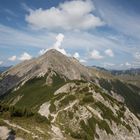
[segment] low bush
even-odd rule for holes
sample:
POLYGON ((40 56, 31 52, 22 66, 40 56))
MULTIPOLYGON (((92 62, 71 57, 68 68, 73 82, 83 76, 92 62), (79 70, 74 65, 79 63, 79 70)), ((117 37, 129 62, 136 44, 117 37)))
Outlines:
POLYGON ((63 106, 69 104, 69 102, 75 100, 77 98, 73 95, 67 95, 65 98, 60 101, 61 102, 60 106, 63 106))
POLYGON ((34 117, 35 117, 35 121, 38 123, 45 123, 50 124, 50 121, 44 116, 39 115, 41 114, 36 113, 34 117))
POLYGON ((56 107, 54 103, 52 102, 49 108, 50 112, 51 113, 56 111, 56 107))
POLYGON ((87 95, 89 96, 84 96, 82 100, 82 101, 86 103, 93 102, 94 102, 94 99, 92 95, 87 95))
POLYGON ((26 117, 30 117, 34 115, 34 113, 30 110, 26 108, 19 108, 12 106, 8 108, 10 109, 9 110, 11 114, 11 116, 18 117, 24 117, 22 116, 26 117))

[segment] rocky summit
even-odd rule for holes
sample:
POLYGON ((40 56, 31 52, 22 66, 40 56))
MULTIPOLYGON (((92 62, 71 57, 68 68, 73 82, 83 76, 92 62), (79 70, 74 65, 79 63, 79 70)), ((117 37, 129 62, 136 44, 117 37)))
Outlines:
POLYGON ((130 83, 123 80, 107 71, 96 68, 84 66, 77 59, 70 57, 68 57, 53 49, 48 51, 42 56, 23 62, 7 70, 0 75, 0 139, 4 140, 11 137, 18 140, 70 140, 140 140, 140 90, 139 86, 130 83))

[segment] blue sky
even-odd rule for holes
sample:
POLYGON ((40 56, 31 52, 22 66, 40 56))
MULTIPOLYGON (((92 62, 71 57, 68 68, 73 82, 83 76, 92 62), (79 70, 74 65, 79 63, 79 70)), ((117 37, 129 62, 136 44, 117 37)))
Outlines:
POLYGON ((86 65, 95 65, 111 69, 119 69, 136 68, 140 67, 140 1, 136 0, 66 0, 22 0, 1 0, 0 3, 0 65, 5 66, 14 65, 21 62, 43 54, 49 49, 54 48, 69 56, 73 56, 77 58, 81 62, 86 65))

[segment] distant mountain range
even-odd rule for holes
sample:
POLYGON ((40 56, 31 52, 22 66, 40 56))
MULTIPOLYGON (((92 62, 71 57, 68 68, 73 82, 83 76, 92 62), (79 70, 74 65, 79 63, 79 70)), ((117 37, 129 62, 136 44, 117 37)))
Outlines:
POLYGON ((35 139, 40 140, 110 140, 126 140, 131 138, 131 140, 138 140, 140 137, 140 87, 123 80, 117 75, 107 70, 95 67, 87 67, 81 64, 77 59, 66 56, 55 50, 49 50, 44 55, 21 63, 13 67, 1 74, 0 79, 0 130, 4 128, 9 132, 11 127, 18 138, 18 136, 25 140, 31 140, 35 139))
POLYGON ((105 72, 107 72, 113 75, 117 78, 123 81, 139 87, 140 87, 140 68, 133 68, 126 70, 108 70, 104 68, 100 67, 93 66, 93 67, 105 72))
POLYGON ((114 75, 134 75, 132 76, 136 75, 140 75, 140 68, 136 68, 134 69, 133 67, 132 69, 124 70, 111 70, 111 73, 114 75))
POLYGON ((107 71, 114 75, 127 75, 125 74, 130 75, 140 75, 140 68, 133 68, 125 70, 114 70, 106 69, 102 67, 97 66, 93 66, 93 67, 98 69, 101 70, 107 71))

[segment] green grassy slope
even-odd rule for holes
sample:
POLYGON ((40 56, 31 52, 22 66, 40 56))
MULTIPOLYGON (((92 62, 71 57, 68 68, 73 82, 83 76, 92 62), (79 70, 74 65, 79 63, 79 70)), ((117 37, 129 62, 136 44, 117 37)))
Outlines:
POLYGON ((60 87, 65 83, 65 80, 62 78, 57 74, 55 74, 57 75, 52 77, 53 80, 53 84, 50 86, 48 86, 44 83, 46 83, 46 79, 47 75, 43 76, 45 77, 36 78, 32 79, 27 82, 20 88, 16 91, 11 92, 11 93, 6 96, 2 100, 3 103, 11 104, 18 96, 21 96, 21 99, 14 105, 22 108, 24 107, 28 108, 32 108, 36 109, 42 104, 45 102, 50 100, 53 96, 54 91, 60 87))
MULTIPOLYGON (((52 133, 51 126, 54 125, 59 127, 66 137, 71 137, 67 140, 77 139, 86 140, 93 140, 99 137, 96 130, 96 126, 98 125, 100 129, 105 131, 107 134, 114 135, 113 130, 112 132, 111 125, 114 121, 118 126, 122 126, 131 132, 132 130, 129 124, 124 121, 125 119, 124 113, 126 112, 124 105, 109 95, 105 93, 102 88, 93 83, 89 83, 80 81, 71 81, 67 82, 57 74, 53 78, 53 84, 50 86, 45 85, 47 75, 43 77, 33 79, 24 84, 20 89, 11 93, 5 97, 2 105, 0 105, 0 117, 4 119, 8 119, 14 123, 28 129, 38 135, 39 135, 45 139, 51 138, 50 134, 52 133), (49 110, 49 116, 50 117, 46 118, 40 115, 36 112, 42 104, 48 100, 50 105, 49 110), (70 88, 71 90, 54 95, 54 91, 55 91, 60 87, 66 84, 74 83, 74 86, 70 88), (20 95, 24 95, 13 107, 8 105, 13 102, 15 98, 20 95), (37 131, 36 128, 37 127, 41 128, 45 133, 45 135, 37 131), (118 110, 113 109, 116 113, 112 111, 111 107, 115 107, 113 106, 118 106, 118 110), (101 118, 95 113, 92 109, 97 111, 100 114, 101 118), (101 96, 103 98, 102 101, 97 98, 101 96), (110 105, 108 106, 104 103, 106 102, 110 105), (55 121, 53 123, 52 121, 55 117, 55 121), (84 117, 87 113, 89 116, 84 117)), ((29 134, 26 136, 22 135, 20 131, 16 131, 17 135, 27 139, 33 139, 29 134)))
POLYGON ((130 108, 128 109, 132 109, 130 110, 136 113, 140 113, 140 88, 133 86, 135 85, 126 84, 118 80, 114 80, 113 82, 113 80, 109 82, 107 80, 101 79, 100 78, 99 82, 101 86, 102 87, 108 91, 109 93, 111 90, 115 92, 123 97, 124 97, 126 105, 130 108))

